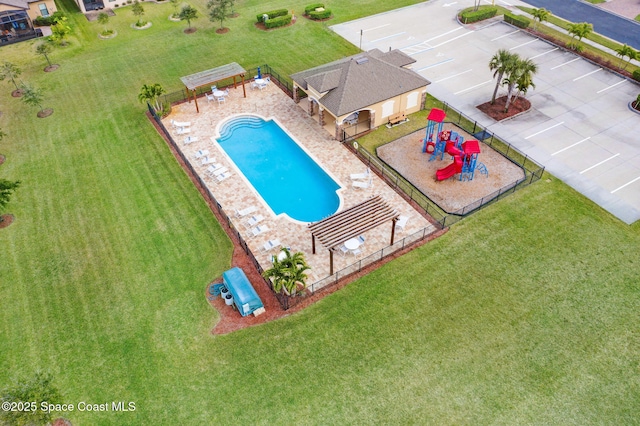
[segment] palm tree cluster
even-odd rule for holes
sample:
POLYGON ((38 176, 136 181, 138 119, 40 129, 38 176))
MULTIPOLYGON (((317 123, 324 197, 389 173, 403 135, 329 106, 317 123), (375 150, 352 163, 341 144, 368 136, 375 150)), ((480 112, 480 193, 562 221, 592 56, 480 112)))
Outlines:
POLYGON ((286 248, 282 248, 285 257, 280 260, 276 255, 273 260, 273 264, 271 268, 263 272, 263 277, 270 278, 273 284, 273 289, 276 294, 282 292, 289 296, 294 296, 303 292, 306 287, 306 282, 307 276, 305 272, 310 269, 306 261, 302 252, 297 252, 293 254, 286 248))
POLYGON ((147 102, 151 104, 154 109, 156 113, 162 113, 164 106, 159 100, 160 96, 165 93, 164 89, 159 83, 148 85, 144 84, 141 89, 139 95, 138 93, 138 98, 141 103, 147 102))
POLYGON ((620 67, 624 70, 629 64, 633 60, 640 59, 640 53, 628 45, 625 44, 622 46, 615 50, 618 57, 619 55, 621 59, 621 66, 625 56, 628 58, 624 67, 620 67))
POLYGON ((498 90, 501 85, 507 85, 507 98, 505 106, 506 113, 513 100, 513 96, 517 93, 517 96, 525 95, 530 87, 536 88, 533 82, 533 76, 538 70, 537 65, 530 59, 526 58, 522 58, 516 53, 512 53, 504 49, 500 49, 491 59, 489 63, 490 70, 494 72, 493 77, 498 79, 492 97, 491 104, 495 103, 498 90), (516 88, 517 92, 513 93, 516 88))
POLYGON ((591 23, 583 22, 581 23, 573 23, 569 25, 568 32, 576 40, 569 43, 568 47, 578 52, 582 51, 583 47, 581 43, 582 38, 583 38, 590 34, 593 30, 593 26, 591 23))

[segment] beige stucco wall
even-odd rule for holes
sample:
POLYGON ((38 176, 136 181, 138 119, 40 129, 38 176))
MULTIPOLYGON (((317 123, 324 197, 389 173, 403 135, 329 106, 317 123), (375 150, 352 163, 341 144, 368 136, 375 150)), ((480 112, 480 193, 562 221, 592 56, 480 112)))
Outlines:
MULTIPOLYGON (((423 88, 417 89, 389 99, 370 106, 363 109, 366 110, 374 111, 374 123, 372 123, 372 127, 377 127, 388 122, 389 116, 402 112, 409 114, 420 111, 422 95, 427 89, 425 85, 423 88), (415 106, 407 107, 410 98, 415 100, 415 106)), ((350 114, 346 114, 337 118, 337 122, 340 123, 350 114)))
POLYGON ((43 1, 35 2, 29 4, 29 9, 27 12, 28 16, 30 17, 32 21, 38 17, 42 15, 39 6, 41 4, 45 4, 50 15, 57 11, 56 5, 53 0, 45 0, 43 1))

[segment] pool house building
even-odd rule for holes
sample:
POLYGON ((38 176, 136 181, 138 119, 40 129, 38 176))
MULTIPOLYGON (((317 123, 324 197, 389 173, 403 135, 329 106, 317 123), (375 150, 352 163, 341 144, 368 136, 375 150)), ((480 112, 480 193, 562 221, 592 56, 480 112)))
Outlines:
POLYGON ((359 126, 357 133, 389 123, 393 124, 403 121, 406 115, 423 110, 429 81, 409 68, 416 60, 398 50, 382 51, 375 49, 300 72, 292 75, 295 102, 301 102, 297 88, 307 95, 307 110, 309 115, 317 118, 318 123, 325 128, 330 128, 336 139, 343 140, 345 130, 353 126, 359 126))

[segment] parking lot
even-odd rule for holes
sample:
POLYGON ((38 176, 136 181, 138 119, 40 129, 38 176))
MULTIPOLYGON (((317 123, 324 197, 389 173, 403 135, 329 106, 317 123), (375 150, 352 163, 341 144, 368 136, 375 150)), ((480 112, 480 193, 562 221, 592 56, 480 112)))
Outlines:
POLYGON ((455 19, 456 11, 473 5, 473 1, 436 0, 331 27, 337 33, 364 50, 376 48, 382 50, 399 49, 417 60, 412 69, 432 82, 428 89, 431 94, 461 111, 545 166, 548 171, 627 223, 632 223, 640 218, 640 116, 630 110, 628 105, 640 92, 640 86, 581 58, 497 20, 462 27, 455 19), (496 83, 488 66, 491 57, 502 48, 534 60, 538 66, 538 73, 534 76, 535 89, 530 89, 527 95, 533 109, 522 115, 498 123, 479 111, 475 106, 490 100, 496 83))

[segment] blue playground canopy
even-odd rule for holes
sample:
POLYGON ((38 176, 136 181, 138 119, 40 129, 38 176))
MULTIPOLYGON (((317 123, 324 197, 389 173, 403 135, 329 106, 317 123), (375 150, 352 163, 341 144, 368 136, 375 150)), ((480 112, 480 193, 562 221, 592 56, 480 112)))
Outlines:
POLYGON ((252 313, 256 310, 264 307, 263 303, 252 285, 247 278, 243 270, 237 267, 235 267, 223 273, 223 280, 225 285, 233 297, 234 303, 243 317, 252 313))

